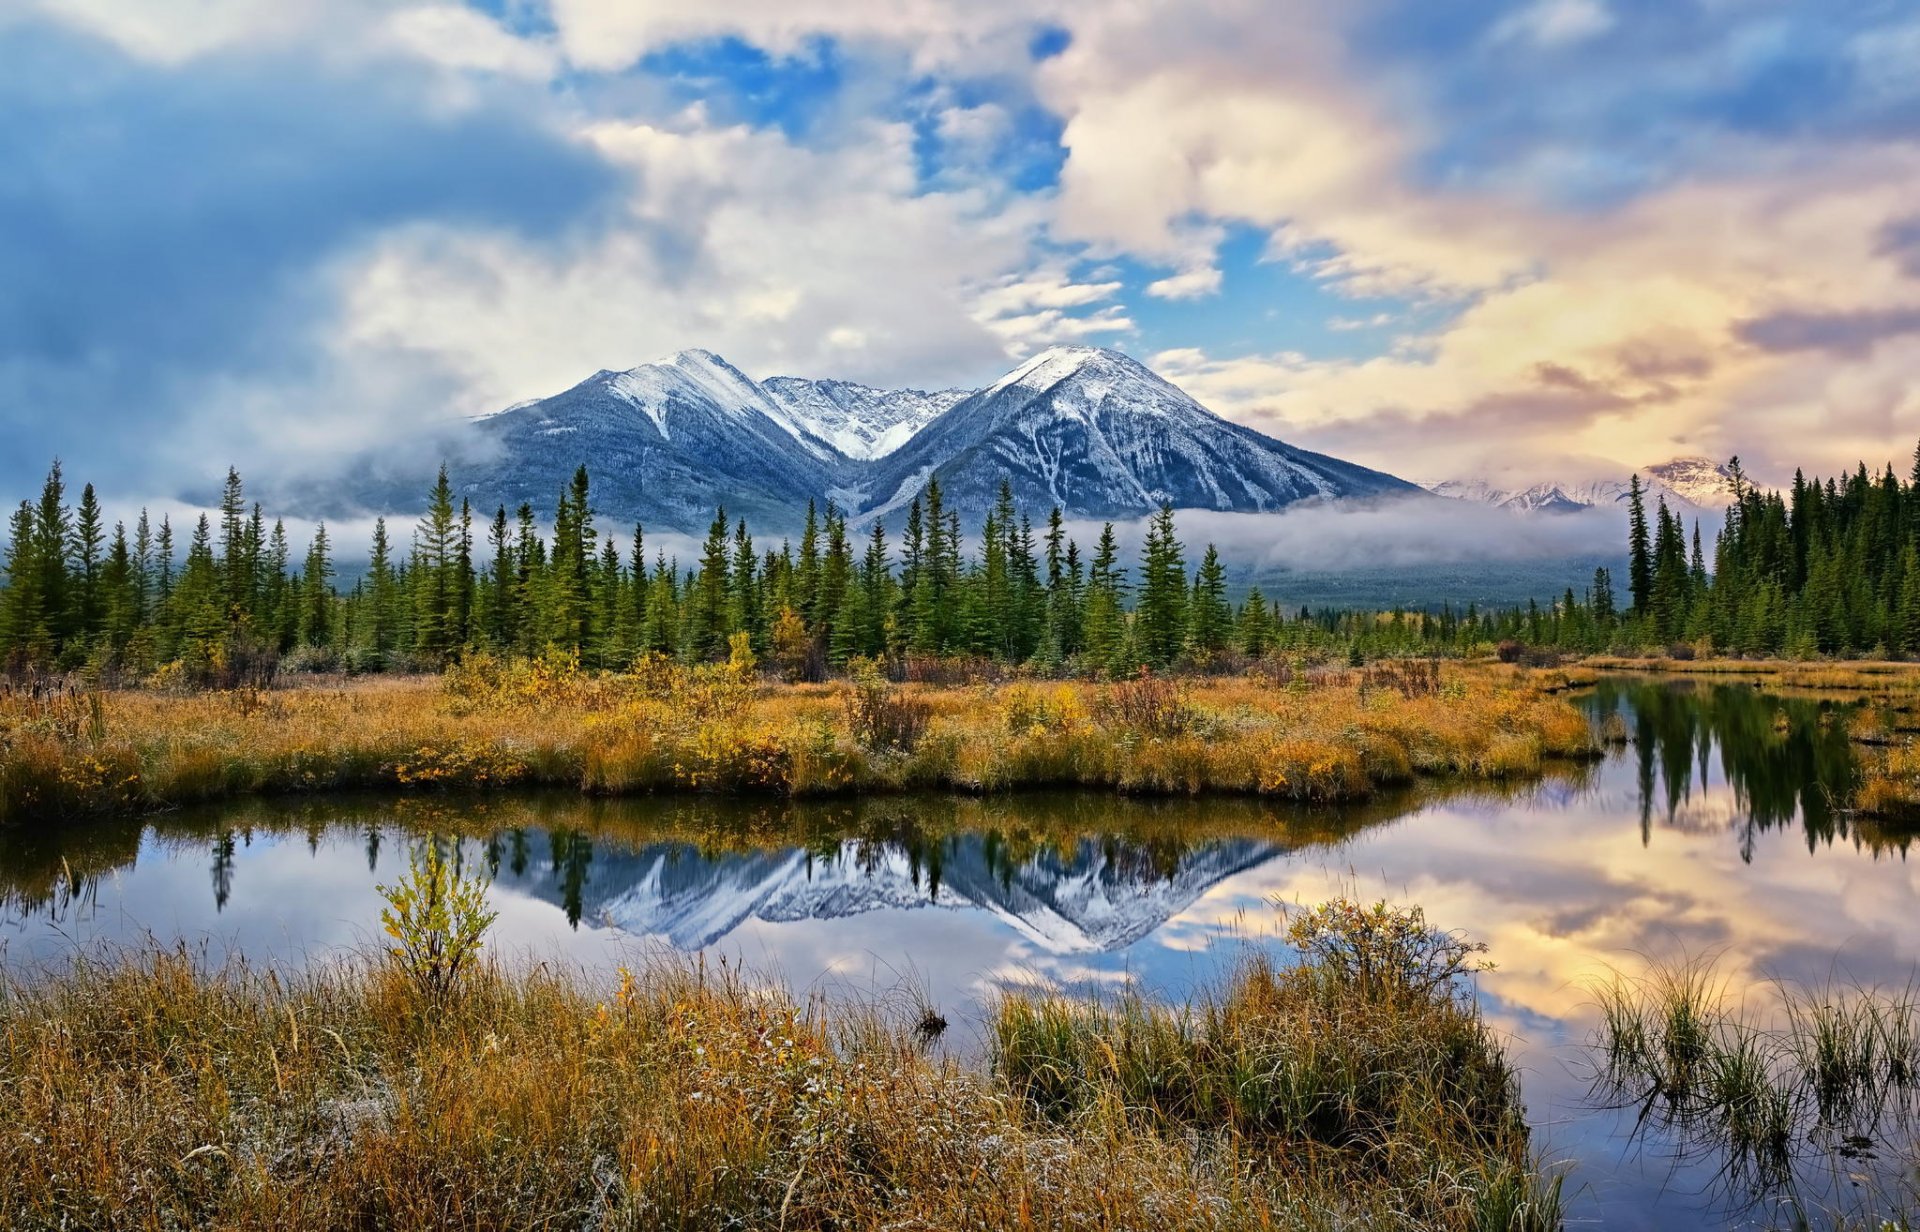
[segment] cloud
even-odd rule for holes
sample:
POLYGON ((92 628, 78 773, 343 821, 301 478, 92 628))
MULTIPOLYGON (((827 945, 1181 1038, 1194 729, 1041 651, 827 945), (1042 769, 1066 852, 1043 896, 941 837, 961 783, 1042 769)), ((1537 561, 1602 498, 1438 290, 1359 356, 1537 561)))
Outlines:
POLYGON ((912 133, 901 125, 870 124, 844 146, 811 149, 774 130, 706 127, 690 115, 673 124, 598 122, 588 132, 601 157, 629 172, 634 189, 619 221, 589 242, 558 248, 502 232, 423 226, 390 233, 345 275, 349 290, 345 329, 348 345, 366 354, 423 354, 464 379, 452 409, 471 415, 558 391, 599 368, 626 368, 695 343, 716 351, 752 374, 828 374, 880 384, 972 382, 1005 366, 1007 349, 1071 331, 1080 310, 1106 297, 1112 288, 1075 282, 1063 270, 1027 274, 1032 210, 1003 207, 989 194, 920 191, 913 170, 912 133))
POLYGON ((1209 266, 1185 271, 1149 283, 1145 289, 1146 294, 1158 298, 1172 300, 1194 299, 1217 293, 1222 283, 1222 272, 1216 267, 1209 266))
POLYGON ((855 5, 817 0, 554 0, 537 14, 398 0, 196 0, 188 17, 134 0, 14 0, 0 24, 0 424, 35 457, 59 446, 155 473, 218 452, 329 458, 349 439, 483 411, 690 344, 713 347, 754 372, 796 371, 920 385, 978 381, 1040 344, 1088 338, 1161 350, 1170 374, 1218 410, 1290 439, 1405 474, 1635 464, 1670 453, 1739 453, 1765 478, 1881 457, 1920 432, 1920 353, 1891 341, 1914 332, 1920 100, 1910 78, 1913 20, 1870 5, 1637 5, 1590 0, 1443 7, 1417 0, 1225 0, 1217 4, 917 0, 855 5), (1248 234, 1284 293, 1258 314, 1244 310, 1248 234), (97 417, 102 439, 74 445, 45 409, 97 417), (788 90, 784 65, 819 68, 788 90), (114 445, 143 429, 159 447, 114 445))
POLYGON ((1615 20, 1607 6, 1597 0, 1537 0, 1539 1, 1500 21, 1493 29, 1494 42, 1519 40, 1550 48, 1579 42, 1603 33, 1612 28, 1615 20))
POLYGON ((1740 337, 1765 351, 1783 353, 1822 351, 1855 358, 1866 354, 1884 340, 1920 332, 1920 306, 1871 310, 1818 312, 1784 311, 1741 323, 1737 329, 1740 337))
POLYGON ((620 176, 576 142, 524 116, 510 93, 448 106, 431 81, 389 61, 342 69, 278 55, 173 68, 135 62, 102 45, 29 24, 0 33, 0 101, 0 153, 9 168, 0 196, 0 422, 9 443, 5 480, 17 485, 54 453, 82 454, 123 474, 265 450, 288 427, 340 421, 310 395, 347 392, 379 398, 380 412, 418 418, 392 395, 431 394, 417 375, 381 396, 375 372, 329 373, 325 342, 336 263, 384 229, 429 216, 521 235, 531 244, 565 243, 617 189, 620 176))
MULTIPOLYGON (((1276 570, 1347 571, 1359 561, 1374 569, 1478 563, 1564 560, 1573 557, 1611 557, 1621 553, 1625 530, 1623 511, 1599 509, 1548 516, 1530 516, 1464 501, 1421 495, 1360 505, 1303 505, 1278 513, 1253 514, 1181 509, 1176 516, 1180 537, 1193 560, 1211 543, 1234 570, 1268 574, 1276 570)), ((1127 561, 1135 560, 1145 539, 1148 519, 1115 524, 1116 539, 1127 561)), ((1101 524, 1075 521, 1068 529, 1083 547, 1098 540, 1101 524)))

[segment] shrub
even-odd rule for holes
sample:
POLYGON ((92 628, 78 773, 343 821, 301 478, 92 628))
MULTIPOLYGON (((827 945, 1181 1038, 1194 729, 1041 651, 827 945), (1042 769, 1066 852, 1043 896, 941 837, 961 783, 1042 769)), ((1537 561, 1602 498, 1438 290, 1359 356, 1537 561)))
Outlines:
POLYGON ((1488 951, 1485 943, 1465 941, 1460 934, 1430 928, 1420 907, 1395 908, 1380 900, 1368 908, 1342 897, 1293 914, 1289 921, 1288 940, 1312 961, 1337 978, 1354 983, 1374 995, 1409 995, 1420 999, 1451 998, 1461 992, 1470 976, 1492 967, 1479 957, 1488 951))
POLYGON ((1195 726, 1198 715, 1182 686, 1168 679, 1154 676, 1149 668, 1143 667, 1134 679, 1111 686, 1102 697, 1100 716, 1107 725, 1127 729, 1144 736, 1159 738, 1172 738, 1187 734, 1195 726))
POLYGON ((851 661, 849 678, 841 687, 843 706, 848 730, 861 747, 874 752, 913 752, 930 723, 931 709, 924 701, 907 695, 889 681, 873 659, 862 656, 851 661))
POLYGON ((393 885, 377 887, 387 902, 381 917, 385 931, 396 943, 387 950, 391 960, 429 1007, 443 1006, 478 959, 485 933, 498 914, 485 906, 487 882, 483 877, 464 877, 442 856, 437 840, 430 839, 417 845, 409 858, 409 872, 393 885))
POLYGON ((1008 732, 1015 735, 1031 735, 1068 730, 1079 723, 1082 713, 1076 693, 1070 688, 1062 686, 1050 688, 1021 682, 1005 689, 1000 698, 1000 707, 1003 724, 1008 732))

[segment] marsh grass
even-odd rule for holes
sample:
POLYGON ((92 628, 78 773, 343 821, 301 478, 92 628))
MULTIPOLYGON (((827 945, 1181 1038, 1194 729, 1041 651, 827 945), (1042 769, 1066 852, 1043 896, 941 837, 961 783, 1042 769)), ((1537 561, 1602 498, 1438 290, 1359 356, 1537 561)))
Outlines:
POLYGON ((1641 1126, 1673 1134, 1681 1151, 1712 1151, 1724 1155, 1730 1180, 1750 1196, 1780 1195, 1792 1203, 1809 1167, 1839 1163, 1850 1186, 1861 1180, 1857 1162, 1887 1149, 1912 1151, 1920 1085, 1920 989, 1774 986, 1769 1000, 1736 1003, 1709 960, 1653 967, 1644 977, 1613 976, 1594 988, 1601 1023, 1592 1044, 1597 1063, 1592 1095, 1601 1104, 1637 1109, 1641 1126))
POLYGON ((1597 746, 1587 717, 1522 671, 1471 667, 1422 669, 1417 688, 1370 686, 1360 672, 1278 689, 1258 678, 985 684, 961 686, 893 685, 872 672, 844 686, 764 684, 748 662, 691 669, 651 659, 618 676, 584 673, 567 657, 510 664, 476 658, 435 677, 242 694, 106 693, 50 717, 40 704, 0 698, 0 823, 146 811, 246 796, 366 789, 415 793, 548 786, 599 794, 732 793, 809 796, 918 790, 985 792, 1052 786, 1141 794, 1242 793, 1309 802, 1350 801, 1418 777, 1494 780, 1535 776, 1549 760, 1591 758, 1597 746))
POLYGON ((1477 1019, 1464 1007, 1387 1005, 1311 974, 1251 968, 1194 1018, 1134 1005, 1119 1019, 1077 1015, 1048 1000, 1008 1000, 987 1073, 935 1053, 926 1011, 795 998, 724 965, 660 961, 601 981, 541 964, 514 970, 487 960, 431 1015, 404 974, 376 957, 339 959, 293 975, 238 964, 215 968, 179 950, 80 958, 60 971, 0 985, 0 1082, 10 1113, 0 1127, 0 1225, 23 1229, 69 1227, 720 1228, 1525 1229, 1557 1226, 1557 1188, 1530 1169, 1510 1071, 1477 1019), (1053 1103, 1033 1097, 1049 1065, 1070 1074, 1053 1103))
POLYGON ((1204 1143, 1224 1141, 1301 1192, 1333 1194, 1343 1215, 1365 1226, 1528 1230, 1560 1227, 1559 1179, 1544 1174, 1532 1158, 1515 1075, 1469 1000, 1409 987, 1366 983, 1322 960, 1282 970, 1257 957, 1246 962, 1221 990, 1185 1007, 1166 1007, 1133 996, 1093 1003, 1052 994, 1016 990, 1000 999, 991 1024, 993 1073, 1035 1114, 1068 1130, 1117 1115, 1148 1133, 1204 1143))

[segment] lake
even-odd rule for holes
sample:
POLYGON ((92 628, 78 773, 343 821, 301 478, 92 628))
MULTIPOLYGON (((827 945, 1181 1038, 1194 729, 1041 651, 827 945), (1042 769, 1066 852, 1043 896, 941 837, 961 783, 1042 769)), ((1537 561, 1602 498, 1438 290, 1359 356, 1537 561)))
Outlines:
MULTIPOLYGON (((608 970, 652 952, 705 952, 826 996, 929 997, 955 1025, 945 1046, 976 1051, 981 1003, 1007 982, 1042 981, 1097 995, 1136 982, 1152 995, 1177 999, 1217 977, 1251 946, 1283 952, 1281 905, 1343 895, 1421 904, 1431 922, 1488 943, 1497 969, 1480 977, 1481 1005, 1518 1060, 1538 1148, 1567 1167, 1573 1221, 1614 1228, 1763 1227, 1787 1219, 1786 1195, 1735 1184, 1711 1143, 1689 1145, 1591 1099, 1592 980, 1608 971, 1709 955, 1736 990, 1774 980, 1907 985, 1920 963, 1919 892, 1906 841, 1838 812, 1856 770, 1837 702, 1772 696, 1745 682, 1607 680, 1581 698, 1598 716, 1617 712, 1630 738, 1601 761, 1502 792, 1425 788, 1350 809, 1299 809, 1246 800, 1129 801, 1089 795, 777 804, 700 800, 591 801, 572 796, 264 801, 39 837, 0 831, 0 964, 25 975, 90 946, 157 941, 288 964, 375 942, 380 883, 401 875, 407 845, 429 835, 456 837, 460 860, 493 870, 497 950, 608 970)), ((1795 1190, 1807 1210, 1865 1210, 1900 1171, 1890 1158, 1813 1159, 1795 1190)))

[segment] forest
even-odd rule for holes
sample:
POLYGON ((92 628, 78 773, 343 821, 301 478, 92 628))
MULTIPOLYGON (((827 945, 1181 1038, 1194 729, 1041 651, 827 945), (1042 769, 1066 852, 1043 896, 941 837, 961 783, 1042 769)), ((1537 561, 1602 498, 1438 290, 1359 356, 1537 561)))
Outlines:
POLYGON ((23 499, 10 517, 0 609, 0 661, 15 673, 34 668, 87 669, 98 678, 218 684, 277 671, 434 671, 472 650, 514 656, 568 649, 588 667, 619 669, 653 653, 692 663, 722 659, 740 633, 760 660, 788 679, 816 679, 860 656, 907 662, 966 658, 1060 674, 1126 675, 1140 668, 1226 669, 1271 656, 1374 657, 1521 651, 1895 657, 1920 653, 1920 455, 1911 474, 1796 480, 1785 494, 1750 485, 1734 459, 1731 506, 1711 531, 1658 500, 1650 512, 1637 475, 1630 490, 1624 596, 1605 567, 1583 589, 1500 610, 1291 611, 1259 589, 1235 587, 1215 546, 1191 552, 1166 506, 1148 522, 1140 552, 1126 559, 1110 522, 1088 550, 1069 535, 1057 506, 1038 527, 1006 492, 979 528, 963 528, 934 479, 906 511, 897 535, 880 519, 859 530, 835 507, 808 507, 798 542, 757 543, 750 527, 718 509, 695 561, 650 549, 644 529, 599 526, 588 471, 581 466, 544 523, 531 504, 479 514, 454 492, 443 467, 418 522, 400 542, 382 518, 342 583, 342 549, 321 522, 300 551, 229 470, 217 510, 182 533, 164 516, 108 525, 91 483, 71 502, 60 464, 53 464, 37 501, 23 499))

